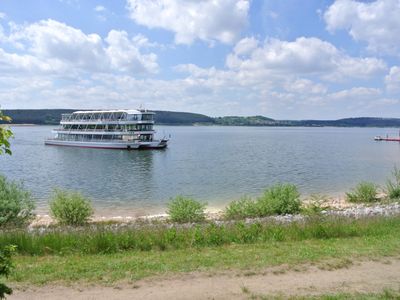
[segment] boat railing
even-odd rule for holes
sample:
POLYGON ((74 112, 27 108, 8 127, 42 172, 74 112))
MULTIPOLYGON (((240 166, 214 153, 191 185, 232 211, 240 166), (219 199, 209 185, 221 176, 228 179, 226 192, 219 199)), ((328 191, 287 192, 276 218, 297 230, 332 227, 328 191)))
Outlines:
MULTIPOLYGON (((102 142, 119 143, 123 143, 139 141, 141 140, 139 139, 119 140, 113 139, 95 139, 89 138, 87 139, 62 139, 62 141, 82 142, 102 142)), ((51 140, 60 141, 60 140, 61 139, 52 137, 50 138, 45 139, 47 140, 51 140)))
POLYGON ((103 129, 69 129, 57 128, 59 129, 54 129, 54 131, 61 132, 114 132, 119 133, 124 132, 128 133, 135 132, 151 132, 155 131, 152 129, 141 129, 125 130, 121 130, 103 129))
POLYGON ((88 118, 84 119, 66 118, 62 118, 61 122, 62 121, 77 122, 107 122, 114 121, 112 122, 119 121, 125 121, 126 119, 109 118, 105 118, 87 119, 88 118))
POLYGON ((154 120, 138 120, 118 119, 79 119, 63 118, 62 117, 61 122, 82 123, 99 123, 118 122, 124 122, 143 123, 150 123, 154 124, 154 120))

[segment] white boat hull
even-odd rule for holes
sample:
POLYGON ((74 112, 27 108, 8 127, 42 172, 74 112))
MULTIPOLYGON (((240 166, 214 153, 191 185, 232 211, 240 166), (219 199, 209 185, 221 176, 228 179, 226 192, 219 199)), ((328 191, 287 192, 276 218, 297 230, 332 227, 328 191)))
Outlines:
POLYGON ((85 141, 67 141, 55 139, 48 139, 44 141, 46 145, 61 146, 79 147, 86 148, 113 149, 133 150, 134 149, 161 149, 167 147, 167 140, 156 141, 146 142, 115 142, 85 141))

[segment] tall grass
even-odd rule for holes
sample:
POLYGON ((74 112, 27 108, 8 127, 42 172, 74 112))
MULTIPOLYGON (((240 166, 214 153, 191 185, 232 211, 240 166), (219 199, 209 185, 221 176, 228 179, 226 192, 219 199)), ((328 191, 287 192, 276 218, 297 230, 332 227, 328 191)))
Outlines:
POLYGON ((392 179, 389 179, 387 182, 386 187, 387 191, 387 195, 389 198, 390 199, 399 199, 400 197, 400 168, 399 170, 396 166, 392 172, 392 179))
POLYGON ((350 192, 346 193, 346 197, 349 202, 360 203, 368 203, 375 202, 378 200, 377 195, 377 187, 378 186, 373 183, 369 182, 361 182, 350 192))
POLYGON ((391 218, 374 218, 354 220, 342 218, 317 218, 311 219, 307 222, 296 222, 288 224, 264 223, 245 224, 244 222, 238 222, 231 224, 217 225, 213 223, 194 226, 189 228, 184 226, 170 228, 165 226, 156 227, 124 228, 112 229, 102 226, 87 226, 72 231, 68 230, 55 229, 44 232, 29 232, 22 230, 5 231, 0 233, 0 245, 12 244, 17 246, 17 251, 21 254, 35 255, 76 253, 85 254, 112 253, 129 250, 139 250, 143 251, 193 248, 224 245, 284 241, 298 241, 314 239, 344 238, 358 236, 369 237, 378 236, 400 231, 400 216, 391 218))
POLYGON ((167 212, 173 222, 179 223, 200 222, 205 221, 205 208, 206 204, 201 203, 193 199, 182 196, 177 196, 171 200, 168 204, 168 208, 167 212))
POLYGON ((241 219, 258 217, 259 215, 259 211, 257 206, 257 202, 249 197, 242 197, 241 199, 230 202, 225 209, 224 214, 225 218, 228 219, 241 219))
POLYGON ((262 196, 257 199, 257 202, 260 216, 278 214, 276 215, 292 214, 299 213, 301 205, 300 198, 300 194, 296 186, 292 184, 277 184, 265 190, 262 196))
POLYGON ((296 186, 292 184, 277 184, 265 190, 263 194, 255 200, 245 197, 239 200, 230 203, 225 210, 225 217, 228 219, 239 219, 257 217, 262 217, 272 215, 279 215, 299 213, 301 207, 300 194, 296 186))

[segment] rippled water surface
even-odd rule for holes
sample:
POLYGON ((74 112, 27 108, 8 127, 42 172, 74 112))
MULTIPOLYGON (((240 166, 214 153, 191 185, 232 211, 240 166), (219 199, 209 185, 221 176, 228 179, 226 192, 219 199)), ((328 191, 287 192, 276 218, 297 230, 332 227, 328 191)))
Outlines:
POLYGON ((93 199, 97 211, 107 215, 157 213, 165 210, 165 204, 169 198, 179 194, 187 195, 206 202, 212 207, 221 207, 232 199, 237 199, 244 195, 257 195, 268 185, 278 182, 290 182, 296 184, 304 194, 316 193, 341 194, 363 179, 383 184, 395 164, 400 165, 400 144, 393 142, 373 142, 374 135, 398 135, 398 129, 360 128, 283 128, 261 127, 180 127, 158 126, 157 130, 161 134, 171 134, 172 138, 168 150, 134 151, 87 149, 67 147, 46 146, 42 143, 46 137, 50 136, 52 127, 44 126, 13 127, 15 137, 12 141, 13 156, 0 156, 0 172, 13 179, 22 180, 27 188, 31 190, 36 200, 39 212, 47 211, 47 202, 53 188, 58 187, 79 190, 93 199))

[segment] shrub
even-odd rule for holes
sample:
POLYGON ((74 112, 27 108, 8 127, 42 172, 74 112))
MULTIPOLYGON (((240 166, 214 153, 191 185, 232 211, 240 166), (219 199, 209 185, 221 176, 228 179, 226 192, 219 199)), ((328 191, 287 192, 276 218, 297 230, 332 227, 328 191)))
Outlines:
POLYGON ((257 199, 257 207, 259 216, 264 216, 276 214, 281 215, 286 214, 290 214, 299 213, 301 205, 300 199, 300 195, 296 186, 292 184, 278 184, 267 189, 262 196, 257 199))
POLYGON ((387 195, 389 198, 390 199, 399 199, 400 197, 400 168, 399 170, 396 166, 392 172, 393 180, 389 179, 387 182, 386 188, 387 190, 387 195))
POLYGON ((225 208, 225 218, 230 219, 239 219, 257 217, 262 217, 276 214, 280 215, 285 214, 290 214, 299 213, 301 208, 300 195, 295 185, 289 184, 278 184, 267 189, 262 196, 256 199, 255 201, 247 197, 232 202, 225 208))
POLYGON ((0 175, 0 226, 19 226, 26 225, 34 216, 33 211, 35 207, 34 203, 29 192, 25 190, 22 184, 10 181, 8 181, 5 177, 0 175))
POLYGON ((225 210, 224 215, 226 219, 241 219, 255 217, 258 215, 258 211, 256 202, 250 198, 248 197, 242 197, 241 199, 233 201, 234 202, 229 203, 225 210))
POLYGON ((75 226, 82 225, 88 222, 89 218, 93 215, 93 209, 90 201, 78 192, 74 192, 61 190, 56 189, 54 193, 53 197, 50 203, 50 208, 52 216, 62 225, 70 225, 75 226))
POLYGON ((346 197, 349 202, 360 203, 369 203, 377 201, 377 187, 374 183, 368 182, 361 182, 350 192, 346 193, 346 197))
MULTIPOLYGON (((16 246, 10 246, 0 247, 0 276, 8 277, 13 267, 11 259, 12 255, 15 251, 16 246)), ((9 295, 12 293, 12 289, 0 282, 0 299, 5 299, 5 295, 9 295)))
POLYGON ((177 196, 168 204, 168 208, 167 213, 169 214, 170 218, 173 222, 181 223, 194 222, 200 222, 205 220, 205 212, 204 212, 206 204, 203 204, 193 199, 181 196, 177 196))

